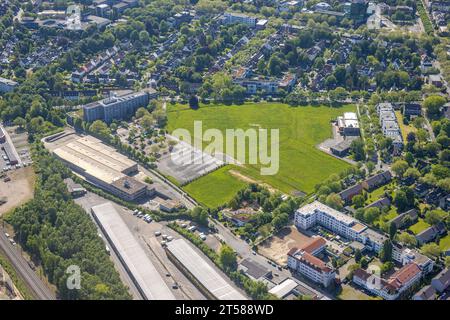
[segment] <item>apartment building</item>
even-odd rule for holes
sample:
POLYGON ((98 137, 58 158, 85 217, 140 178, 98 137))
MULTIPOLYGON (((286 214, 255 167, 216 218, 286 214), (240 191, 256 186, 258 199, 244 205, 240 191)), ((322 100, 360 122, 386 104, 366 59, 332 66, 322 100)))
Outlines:
POLYGON ((381 129, 384 136, 391 138, 393 142, 394 150, 394 154, 399 154, 403 148, 403 140, 399 126, 394 111, 394 109, 391 103, 379 103, 376 107, 377 113, 379 117, 381 129))
POLYGON ((395 300, 403 293, 419 282, 422 276, 422 273, 419 267, 414 263, 409 263, 396 272, 388 279, 384 279, 374 274, 371 274, 362 269, 355 270, 353 277, 353 282, 358 285, 379 296, 387 300, 395 300))
POLYGON ((101 120, 107 123, 110 123, 114 120, 118 120, 125 119, 132 116, 139 107, 145 107, 149 102, 150 98, 156 97, 156 93, 152 94, 142 91, 140 92, 135 92, 130 94, 119 96, 113 94, 108 98, 102 100, 87 104, 83 106, 83 115, 84 121, 92 122, 96 120, 101 120))
POLYGON ((316 225, 320 225, 348 239, 362 241, 362 232, 368 228, 357 220, 347 215, 325 205, 316 200, 314 202, 306 205, 298 209, 295 214, 295 218, 294 222, 296 226, 304 230, 306 230, 316 225))
POLYGON ((227 12, 223 14, 224 23, 227 24, 240 23, 245 24, 252 28, 255 28, 258 20, 256 17, 254 17, 239 13, 233 13, 227 12))
POLYGON ((315 282, 321 284, 325 287, 328 287, 334 280, 336 275, 334 270, 327 266, 325 262, 324 262, 316 256, 324 251, 326 246, 326 242, 322 237, 318 237, 300 248, 293 247, 288 253, 288 267, 292 270, 297 272, 305 276, 315 282))

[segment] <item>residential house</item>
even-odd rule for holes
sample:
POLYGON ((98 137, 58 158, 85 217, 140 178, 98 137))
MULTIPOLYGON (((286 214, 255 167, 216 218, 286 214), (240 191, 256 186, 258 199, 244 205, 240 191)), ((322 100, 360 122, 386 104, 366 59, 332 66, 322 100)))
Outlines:
POLYGON ((350 204, 354 196, 362 193, 363 189, 362 185, 359 183, 357 184, 352 186, 340 192, 339 195, 344 202, 346 204, 350 204))
POLYGON ((436 290, 432 286, 428 285, 424 287, 419 291, 412 297, 412 300, 435 300, 436 298, 436 290))
POLYGON ((431 283, 432 287, 436 289, 437 291, 441 293, 447 290, 450 284, 450 269, 447 268, 442 271, 435 277, 432 279, 431 283))
POLYGON ((412 209, 400 214, 394 218, 389 221, 388 224, 390 224, 394 223, 397 227, 399 229, 400 229, 407 226, 404 225, 407 218, 408 216, 411 222, 412 223, 416 222, 418 218, 418 213, 416 209, 412 209))
POLYGON ((431 226, 423 231, 416 235, 416 239, 419 245, 422 245, 429 242, 433 241, 440 235, 445 234, 446 230, 445 223, 441 222, 436 225, 431 226))
POLYGON ((371 191, 388 183, 392 180, 392 175, 389 171, 385 171, 381 173, 379 173, 369 178, 362 182, 362 186, 365 190, 370 191, 371 191))
POLYGON ((391 201, 389 198, 385 197, 382 198, 377 200, 366 206, 364 209, 371 208, 373 207, 381 209, 384 207, 388 207, 391 205, 391 201))

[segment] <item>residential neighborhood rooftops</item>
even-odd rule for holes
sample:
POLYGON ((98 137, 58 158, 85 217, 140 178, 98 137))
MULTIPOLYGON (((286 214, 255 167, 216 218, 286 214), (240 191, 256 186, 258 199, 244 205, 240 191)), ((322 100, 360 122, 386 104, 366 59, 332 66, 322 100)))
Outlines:
POLYGON ((374 188, 387 183, 392 179, 392 175, 389 171, 385 171, 377 174, 371 177, 370 177, 363 182, 363 187, 370 189, 374 188))

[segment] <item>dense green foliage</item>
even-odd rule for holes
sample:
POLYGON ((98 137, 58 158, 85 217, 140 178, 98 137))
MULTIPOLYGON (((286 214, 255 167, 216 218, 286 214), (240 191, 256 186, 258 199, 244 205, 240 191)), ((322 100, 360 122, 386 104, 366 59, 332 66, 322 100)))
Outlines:
POLYGON ((61 163, 49 155, 41 145, 36 145, 34 152, 35 167, 38 175, 34 199, 14 211, 6 220, 15 228, 17 240, 30 255, 35 262, 41 265, 50 282, 57 286, 59 299, 129 299, 130 297, 106 251, 103 241, 99 237, 94 223, 86 212, 71 199, 63 179, 69 176, 69 170, 61 163), (72 265, 80 266, 81 275, 81 290, 68 290, 66 283, 69 274, 65 270, 72 265))

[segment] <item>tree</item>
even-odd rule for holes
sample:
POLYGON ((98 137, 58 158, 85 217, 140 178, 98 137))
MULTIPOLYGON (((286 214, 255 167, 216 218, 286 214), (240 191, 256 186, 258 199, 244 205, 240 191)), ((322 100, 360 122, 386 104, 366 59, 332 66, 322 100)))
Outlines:
POLYGON ((392 171, 399 177, 402 178, 404 174, 409 167, 408 163, 406 161, 402 160, 396 160, 391 167, 392 171))
POLYGON ((193 220, 201 225, 206 226, 208 225, 208 214, 207 210, 201 207, 194 207, 196 208, 192 209, 191 214, 193 220))
POLYGON ((140 123, 143 128, 146 132, 149 132, 152 128, 155 122, 151 114, 146 114, 141 118, 140 123))
POLYGON ((411 179, 417 180, 421 175, 419 170, 413 167, 409 167, 404 174, 404 177, 409 178, 413 178, 411 179))
POLYGON ((325 204, 337 210, 339 210, 343 208, 343 202, 341 198, 338 194, 334 193, 331 193, 326 197, 325 204))
POLYGON ((232 248, 229 246, 225 244, 223 244, 220 249, 219 256, 219 260, 222 266, 226 269, 233 269, 235 268, 237 264, 236 255, 232 248))
POLYGON ((365 199, 363 195, 356 195, 352 198, 352 202, 356 210, 357 209, 363 207, 365 203, 365 199))
POLYGON ((18 118, 14 119, 13 124, 17 126, 21 129, 23 129, 24 128, 26 124, 26 120, 21 117, 16 117, 18 118))
POLYGON ((406 232, 402 232, 397 236, 397 240, 405 245, 409 247, 412 247, 416 246, 417 242, 416 238, 412 235, 406 232))
POLYGON ((448 217, 448 213, 445 212, 441 210, 429 210, 425 215, 425 220, 428 224, 433 225, 435 225, 442 221, 443 221, 448 217))
POLYGON ((364 143, 361 138, 353 140, 350 146, 351 151, 354 157, 354 160, 357 161, 361 161, 365 160, 366 157, 364 147, 364 143))
POLYGON ((372 173, 375 168, 375 163, 371 161, 368 161, 366 165, 369 175, 372 173))
POLYGON ((421 249, 421 252, 425 255, 432 259, 435 258, 439 257, 441 253, 441 250, 439 246, 435 243, 427 243, 429 244, 424 244, 421 249))
POLYGON ((194 109, 198 109, 199 105, 199 100, 197 96, 196 95, 192 95, 189 100, 189 104, 190 108, 196 110, 194 109))
POLYGON ((90 125, 89 130, 94 133, 107 137, 109 137, 111 133, 109 128, 108 127, 104 122, 100 120, 96 120, 90 125))
POLYGON ((423 106, 427 111, 428 115, 431 117, 435 117, 439 115, 440 113, 440 108, 446 103, 446 99, 444 97, 437 95, 432 95, 424 99, 423 106))
POLYGON ((394 269, 394 263, 392 261, 388 261, 384 263, 383 263, 380 269, 382 275, 383 275, 390 271, 394 269))
POLYGON ((408 200, 404 191, 400 190, 396 191, 394 197, 394 202, 400 212, 404 212, 408 207, 408 200))
POLYGON ((362 269, 366 269, 368 266, 368 262, 366 258, 367 257, 362 257, 360 261, 360 264, 362 269))
POLYGON ((390 223, 389 228, 389 235, 391 240, 394 240, 394 238, 397 232, 397 227, 396 223, 390 223))
POLYGON ((358 249, 356 249, 355 252, 354 257, 356 262, 359 263, 362 257, 362 254, 360 250, 358 249))
POLYGON ((379 218, 380 212, 379 208, 375 207, 370 207, 372 208, 367 208, 364 212, 363 220, 368 223, 371 224, 379 218))
POLYGON ((379 257, 382 263, 383 262, 391 261, 392 257, 392 250, 393 248, 392 243, 390 240, 386 240, 383 244, 383 245, 379 253, 379 257))

